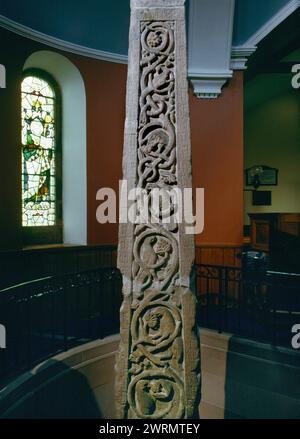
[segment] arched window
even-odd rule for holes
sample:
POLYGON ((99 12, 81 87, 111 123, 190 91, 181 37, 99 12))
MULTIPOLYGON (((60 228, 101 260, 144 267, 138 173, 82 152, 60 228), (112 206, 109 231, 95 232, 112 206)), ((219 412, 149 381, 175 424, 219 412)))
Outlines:
POLYGON ((38 70, 27 70, 24 76, 21 87, 22 127, 21 139, 22 147, 22 220, 24 244, 37 244, 56 243, 62 241, 61 164, 60 119, 60 96, 58 87, 53 78, 38 70))

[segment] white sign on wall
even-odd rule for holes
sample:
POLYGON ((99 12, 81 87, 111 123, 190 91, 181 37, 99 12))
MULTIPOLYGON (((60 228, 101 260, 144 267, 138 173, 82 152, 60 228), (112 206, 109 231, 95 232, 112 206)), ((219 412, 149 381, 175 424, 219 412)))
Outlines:
POLYGON ((299 89, 300 87, 300 64, 294 64, 292 68, 292 73, 294 74, 292 78, 292 87, 295 89, 299 89))
POLYGON ((0 324, 0 349, 5 349, 6 347, 6 329, 4 325, 0 324))
POLYGON ((6 71, 5 67, 1 64, 0 65, 0 88, 6 88, 6 71))

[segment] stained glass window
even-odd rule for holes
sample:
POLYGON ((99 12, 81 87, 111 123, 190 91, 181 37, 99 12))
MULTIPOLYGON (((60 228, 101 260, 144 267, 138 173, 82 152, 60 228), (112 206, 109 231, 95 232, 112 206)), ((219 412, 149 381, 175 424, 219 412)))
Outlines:
POLYGON ((22 96, 22 223, 24 227, 41 226, 54 226, 56 223, 56 124, 55 101, 56 97, 53 87, 45 80, 39 77, 28 75, 22 82, 21 92, 22 96))

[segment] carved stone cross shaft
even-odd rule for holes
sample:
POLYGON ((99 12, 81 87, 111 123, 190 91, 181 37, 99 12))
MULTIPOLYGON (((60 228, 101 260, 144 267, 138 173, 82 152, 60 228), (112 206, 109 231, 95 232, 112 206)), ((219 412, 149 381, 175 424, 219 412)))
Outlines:
MULTIPOLYGON (((121 341, 116 366, 116 394, 117 414, 119 418, 167 419, 174 418, 197 418, 200 393, 200 368, 198 332, 195 320, 196 308, 195 298, 190 289, 190 277, 194 256, 194 236, 186 234, 185 223, 154 223, 120 224, 119 233, 118 265, 123 277, 123 303, 121 309, 121 341)), ((184 0, 131 0, 131 17, 123 169, 123 177, 127 182, 129 190, 137 187, 147 192, 154 188, 191 188, 191 157, 186 58, 186 41, 184 0)))

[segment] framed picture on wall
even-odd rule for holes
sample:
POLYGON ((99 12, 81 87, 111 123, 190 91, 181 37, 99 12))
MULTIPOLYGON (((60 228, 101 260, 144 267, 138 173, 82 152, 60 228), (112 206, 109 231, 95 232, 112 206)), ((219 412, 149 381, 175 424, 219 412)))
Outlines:
POLYGON ((263 165, 256 165, 245 170, 245 180, 246 186, 278 186, 278 169, 263 165))

